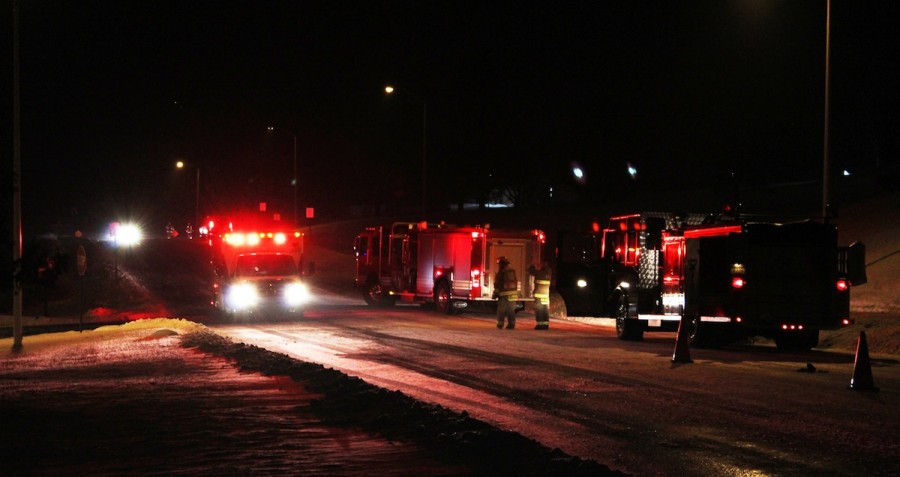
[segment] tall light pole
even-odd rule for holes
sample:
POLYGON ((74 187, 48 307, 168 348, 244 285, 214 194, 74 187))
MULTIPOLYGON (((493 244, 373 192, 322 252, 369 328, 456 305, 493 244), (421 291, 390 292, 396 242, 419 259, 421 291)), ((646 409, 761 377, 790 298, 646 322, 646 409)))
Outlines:
POLYGON ((823 170, 822 193, 822 216, 827 222, 830 197, 830 170, 829 147, 830 79, 830 22, 831 0, 826 0, 826 23, 825 56, 824 118, 823 170))
MULTIPOLYGON (((427 207, 427 193, 426 191, 427 179, 427 103, 425 100, 410 93, 404 89, 399 89, 405 94, 417 101, 421 102, 422 106, 422 138, 421 193, 421 210, 422 218, 425 218, 427 207)), ((390 85, 384 87, 385 94, 392 95, 397 89, 390 85)))
POLYGON ((12 232, 14 269, 13 282, 13 350, 21 350, 23 339, 23 301, 22 268, 21 259, 23 255, 21 199, 21 152, 20 109, 19 39, 18 0, 13 0, 13 7, 13 165, 13 228, 12 232))
MULTIPOLYGON (((194 226, 199 228, 200 224, 199 202, 200 200, 200 167, 195 165, 196 173, 195 201, 195 219, 194 226)), ((176 168, 181 169, 186 168, 186 163, 182 161, 176 161, 176 168)))
POLYGON ((297 198, 298 194, 297 163, 297 135, 292 132, 279 128, 276 129, 273 125, 266 128, 273 133, 275 130, 282 132, 291 136, 293 140, 293 173, 292 184, 294 208, 294 225, 295 227, 299 225, 298 220, 298 202, 297 198))

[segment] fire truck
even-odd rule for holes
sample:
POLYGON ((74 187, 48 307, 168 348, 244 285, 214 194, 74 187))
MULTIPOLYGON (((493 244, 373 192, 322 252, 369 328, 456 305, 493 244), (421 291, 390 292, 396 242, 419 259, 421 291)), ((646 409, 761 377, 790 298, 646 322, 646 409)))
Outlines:
POLYGON ((304 236, 302 232, 281 226, 276 223, 242 228, 230 223, 226 232, 210 236, 209 241, 212 248, 215 275, 213 305, 230 317, 245 317, 257 319, 279 315, 302 316, 304 308, 310 300, 310 293, 303 279, 304 236))
POLYGON ((557 261, 557 289, 564 299, 569 313, 615 318, 617 337, 628 340, 641 340, 645 331, 675 331, 683 320, 689 328, 691 344, 698 347, 717 347, 746 337, 761 336, 773 339, 779 349, 807 350, 817 345, 820 330, 836 329, 851 324, 849 315, 850 287, 866 283, 864 246, 857 242, 848 247, 838 247, 836 227, 832 224, 808 220, 788 222, 704 214, 651 213, 612 217, 603 232, 561 233, 557 261))
POLYGON ((355 286, 360 289, 366 302, 374 306, 389 306, 398 302, 432 304, 441 313, 452 314, 477 305, 496 306, 494 294, 494 281, 499 257, 508 257, 511 266, 518 274, 519 309, 523 309, 526 301, 532 301, 533 284, 527 272, 530 265, 540 266, 545 235, 541 230, 509 230, 493 229, 488 226, 455 226, 422 222, 397 222, 388 227, 369 227, 355 238, 356 268, 355 286))

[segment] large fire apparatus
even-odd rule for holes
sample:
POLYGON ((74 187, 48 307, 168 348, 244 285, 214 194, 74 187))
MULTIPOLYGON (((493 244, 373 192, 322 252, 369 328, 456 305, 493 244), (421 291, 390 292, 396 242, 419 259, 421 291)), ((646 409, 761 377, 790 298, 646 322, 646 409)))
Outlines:
POLYGON ((463 310, 472 305, 497 305, 494 296, 494 281, 499 257, 504 256, 509 259, 511 267, 518 272, 519 309, 524 308, 524 302, 533 301, 531 277, 526 273, 529 266, 540 266, 545 235, 540 230, 504 230, 478 226, 466 227, 420 222, 399 222, 387 227, 368 228, 355 237, 356 269, 355 287, 362 289, 364 299, 371 305, 378 306, 392 305, 398 301, 411 303, 434 304, 439 312, 450 314, 463 310))
POLYGON ((703 214, 642 213, 611 218, 607 227, 600 233, 599 226, 592 233, 561 233, 557 261, 557 289, 566 302, 568 313, 615 318, 617 335, 622 339, 639 340, 645 331, 675 331, 683 319, 690 328, 691 344, 700 347, 715 347, 749 336, 772 337, 780 349, 809 349, 817 345, 820 330, 835 329, 849 324, 850 286, 865 284, 864 247, 859 242, 847 247, 838 247, 836 226, 811 220, 781 222, 703 214))
POLYGON ((213 303, 221 311, 231 316, 260 318, 284 314, 302 316, 304 308, 311 296, 303 280, 304 235, 298 231, 274 223, 243 228, 230 224, 227 231, 219 235, 210 235, 210 244, 213 248, 215 278, 213 303))

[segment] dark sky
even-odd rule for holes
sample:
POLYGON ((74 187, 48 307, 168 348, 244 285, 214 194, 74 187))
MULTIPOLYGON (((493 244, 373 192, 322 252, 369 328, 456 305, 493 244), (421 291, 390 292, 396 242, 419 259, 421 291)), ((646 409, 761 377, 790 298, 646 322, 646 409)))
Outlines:
MULTIPOLYGON (((201 169, 201 206, 208 213, 263 200, 288 209, 293 163, 292 134, 297 137, 301 204, 336 213, 342 204, 420 203, 423 105, 427 108, 428 201, 436 203, 470 199, 506 178, 517 183, 536 183, 592 199, 628 183, 627 163, 637 167, 642 187, 688 188, 726 182, 733 172, 744 181, 762 183, 820 180, 823 148, 825 0, 592 1, 586 2, 382 1, 107 1, 19 0, 22 133, 23 203, 26 224, 101 220, 130 215, 152 221, 189 216, 194 208, 195 170, 174 170, 179 158, 201 169), (569 171, 573 162, 585 167, 587 182, 575 184, 569 171), (382 88, 390 82, 404 91, 386 98, 382 88), (266 133, 270 124, 283 132, 266 133)), ((832 1, 832 161, 836 168, 867 169, 898 162, 900 83, 899 1, 832 1)), ((3 0, 2 155, 3 189, 9 197, 12 145, 11 0, 3 0)))

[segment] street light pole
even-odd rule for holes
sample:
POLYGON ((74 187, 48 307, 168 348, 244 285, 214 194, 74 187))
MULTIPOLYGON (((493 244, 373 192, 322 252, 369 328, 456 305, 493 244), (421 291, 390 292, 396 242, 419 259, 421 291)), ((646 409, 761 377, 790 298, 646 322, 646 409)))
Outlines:
MULTIPOLYGON (((199 211, 200 191, 200 175, 201 171, 199 166, 194 165, 196 172, 195 199, 195 220, 194 225, 198 227, 200 226, 200 215, 199 211)), ((176 161, 176 168, 183 169, 187 164, 183 161, 176 161)))
POLYGON ((825 53, 825 72, 824 103, 824 133, 823 156, 822 206, 821 212, 824 220, 828 220, 830 196, 830 169, 829 146, 830 80, 830 31, 831 1, 827 0, 826 5, 826 30, 825 53))
POLYGON ((195 199, 195 220, 194 227, 200 227, 201 218, 199 212, 200 190, 200 174, 201 170, 200 167, 196 167, 196 176, 195 199))
MULTIPOLYGON (((293 174, 292 183, 294 210, 294 226, 299 226, 298 217, 298 180, 297 141, 297 135, 291 132, 278 128, 277 130, 291 136, 293 140, 293 174)), ((270 131, 277 131, 273 125, 266 128, 270 131)))
MULTIPOLYGON (((421 169, 422 173, 421 180, 421 214, 424 219, 427 208, 427 164, 427 101, 410 93, 404 89, 399 89, 405 94, 422 103, 422 160, 421 169)), ((384 89, 385 93, 389 95, 393 94, 398 89, 388 84, 384 89)))

